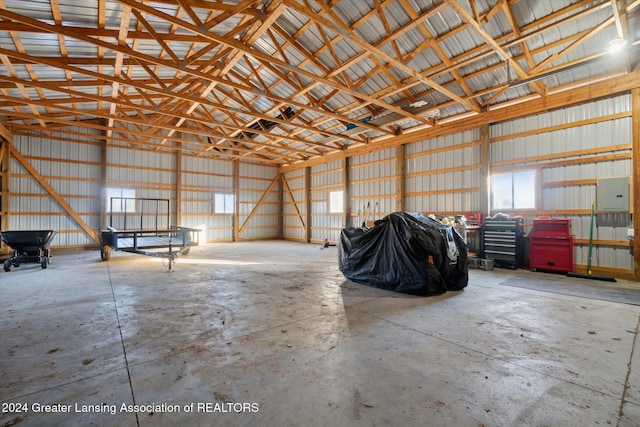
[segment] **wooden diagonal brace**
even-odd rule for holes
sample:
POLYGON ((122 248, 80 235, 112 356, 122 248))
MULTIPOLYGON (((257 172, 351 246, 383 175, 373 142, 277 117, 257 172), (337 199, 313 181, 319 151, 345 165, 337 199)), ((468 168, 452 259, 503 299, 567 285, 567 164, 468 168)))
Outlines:
POLYGON ((300 212, 298 208, 295 200, 286 180, 286 179, 283 174, 282 176, 282 180, 284 187, 285 190, 291 200, 291 202, 296 213, 298 219, 301 225, 301 227, 305 232, 306 228, 304 221, 300 212))
POLYGON ((10 145, 10 151, 11 153, 33 177, 73 219, 82 229, 88 235, 97 243, 101 243, 99 237, 95 231, 88 226, 63 198, 44 178, 13 145, 10 145))
POLYGON ((279 173, 271 183, 267 190, 265 192, 243 224, 240 228, 238 232, 238 236, 240 236, 248 225, 253 217, 257 212, 266 198, 270 193, 277 182, 281 179, 281 175, 279 173))

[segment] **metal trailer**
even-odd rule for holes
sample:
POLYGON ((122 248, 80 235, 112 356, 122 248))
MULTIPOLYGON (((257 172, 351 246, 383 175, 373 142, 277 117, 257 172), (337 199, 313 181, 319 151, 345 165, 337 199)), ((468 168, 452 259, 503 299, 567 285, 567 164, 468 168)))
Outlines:
POLYGON ((8 230, 6 231, 0 231, 1 235, 0 239, 13 249, 12 257, 4 260, 4 271, 9 272, 12 266, 17 267, 21 264, 30 263, 39 263, 44 270, 50 264, 51 253, 49 246, 51 242, 57 233, 57 231, 51 230, 8 230))
POLYGON ((120 251, 168 259, 170 271, 173 261, 180 255, 185 255, 189 253, 190 248, 199 244, 199 229, 174 226, 169 225, 170 218, 169 199, 164 199, 112 197, 110 203, 109 225, 100 233, 100 252, 102 261, 110 260, 111 251, 120 251), (133 222, 134 227, 130 228, 133 222))

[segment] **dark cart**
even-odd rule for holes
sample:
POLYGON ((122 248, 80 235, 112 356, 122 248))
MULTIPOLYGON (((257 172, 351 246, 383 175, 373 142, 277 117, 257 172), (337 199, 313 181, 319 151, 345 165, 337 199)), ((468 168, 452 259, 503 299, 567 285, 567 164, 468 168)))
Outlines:
POLYGON ((187 255, 190 248, 199 244, 199 229, 174 226, 169 225, 170 214, 169 207, 169 200, 165 199, 133 198, 126 198, 112 197, 110 211, 110 225, 100 232, 100 248, 102 261, 109 260, 113 250, 169 259, 169 270, 172 262, 180 255, 187 255))
POLYGON ((9 272, 12 266, 18 267, 21 263, 39 263, 43 269, 47 267, 50 261, 51 253, 49 245, 58 231, 48 230, 24 231, 8 230, 10 231, 1 231, 1 240, 13 249, 12 257, 4 261, 4 271, 9 272))

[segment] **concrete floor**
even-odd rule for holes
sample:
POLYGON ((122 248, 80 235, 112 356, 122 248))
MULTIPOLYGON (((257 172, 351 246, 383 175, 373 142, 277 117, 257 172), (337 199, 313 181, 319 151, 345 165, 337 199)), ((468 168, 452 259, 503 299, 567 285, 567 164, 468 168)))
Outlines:
MULTIPOLYGON (((465 290, 427 298, 398 294, 345 281, 337 266, 337 247, 320 250, 318 245, 273 241, 213 244, 196 247, 169 272, 160 259, 115 252, 109 262, 99 262, 99 251, 57 251, 47 271, 32 263, 0 274, 0 426, 88 425, 121 426, 361 426, 640 426, 640 344, 638 334, 640 307, 505 286, 498 284, 514 275, 536 278, 541 274, 518 270, 470 271, 470 284, 465 290)), ((576 280, 550 274, 558 280, 576 280)))

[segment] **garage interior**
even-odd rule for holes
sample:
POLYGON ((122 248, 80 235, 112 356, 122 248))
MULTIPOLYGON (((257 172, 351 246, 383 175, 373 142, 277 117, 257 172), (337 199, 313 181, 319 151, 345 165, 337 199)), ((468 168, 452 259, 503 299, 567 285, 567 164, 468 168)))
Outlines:
POLYGON ((0 274, 0 426, 80 425, 423 425, 446 426, 640 425, 640 252, 638 210, 640 189, 640 0, 365 0, 96 0, 0 0, 0 205, 0 259, 12 260, 11 231, 55 230, 46 261, 8 263, 0 274), (419 212, 450 224, 467 242, 470 262, 467 288, 427 297, 398 293, 347 280, 337 264, 344 227, 370 229, 393 212, 419 212), (150 256, 105 244, 105 230, 127 230, 127 224, 160 237, 169 226, 190 230, 194 245, 175 258, 172 245, 150 256), (517 231, 506 255, 491 238, 511 222, 517 231))

